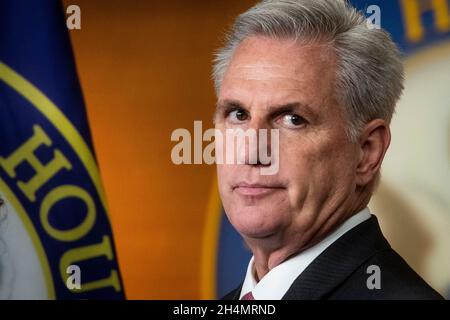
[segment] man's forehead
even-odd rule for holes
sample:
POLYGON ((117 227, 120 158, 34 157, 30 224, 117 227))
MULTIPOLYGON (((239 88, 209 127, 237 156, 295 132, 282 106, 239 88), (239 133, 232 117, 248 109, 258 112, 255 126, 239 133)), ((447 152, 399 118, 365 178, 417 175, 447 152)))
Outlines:
POLYGON ((295 67, 291 64, 281 64, 271 63, 263 61, 251 61, 247 63, 237 63, 230 66, 229 71, 229 78, 251 80, 277 80, 275 79, 284 80, 282 79, 291 80, 296 80, 295 67))
POLYGON ((266 37, 252 37, 245 40, 237 49, 230 62, 222 83, 223 86, 241 86, 244 81, 266 81, 271 83, 256 84, 256 82, 251 85, 273 85, 291 88, 299 83, 304 82, 330 80, 334 72, 334 54, 330 56, 329 46, 325 46, 320 44, 303 44, 289 40, 265 38, 266 37))
POLYGON ((318 77, 313 82, 311 78, 288 74, 279 75, 268 73, 251 72, 247 75, 230 74, 224 81, 219 94, 218 101, 218 105, 226 105, 233 101, 240 105, 250 109, 254 107, 265 109, 271 106, 276 106, 290 104, 294 102, 303 105, 317 106, 322 104, 325 100, 330 98, 332 86, 322 83, 323 78, 318 77))
POLYGON ((226 100, 242 101, 248 108, 254 105, 262 106, 281 105, 299 101, 302 105, 318 106, 331 96, 334 89, 334 78, 333 59, 325 59, 329 55, 328 48, 319 44, 303 44, 289 40, 254 37, 245 40, 236 51, 227 70, 223 79, 219 95, 219 104, 226 100), (321 51, 326 52, 322 55, 321 51))
POLYGON ((335 52, 330 44, 324 42, 304 41, 289 39, 282 39, 263 36, 253 36, 244 39, 236 49, 231 60, 230 67, 235 65, 251 67, 260 66, 266 67, 273 66, 275 69, 284 68, 298 64, 308 63, 313 61, 317 63, 329 63, 333 61, 335 56, 335 52))

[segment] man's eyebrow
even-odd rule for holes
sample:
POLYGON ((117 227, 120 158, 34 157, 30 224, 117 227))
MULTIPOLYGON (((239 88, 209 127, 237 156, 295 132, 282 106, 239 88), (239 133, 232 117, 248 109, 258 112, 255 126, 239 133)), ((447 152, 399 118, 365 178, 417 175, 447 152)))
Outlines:
POLYGON ((267 109, 268 113, 270 113, 272 117, 275 117, 281 114, 286 113, 300 113, 301 116, 305 116, 309 118, 309 120, 313 120, 317 118, 317 113, 307 104, 299 102, 291 102, 293 103, 289 103, 278 105, 273 105, 268 107, 267 109))
POLYGON ((268 106, 267 111, 272 114, 275 113, 277 114, 287 112, 292 112, 301 109, 302 104, 301 104, 298 102, 294 102, 285 104, 277 105, 268 106))
POLYGON ((224 99, 226 100, 219 101, 217 102, 216 109, 213 116, 213 121, 214 123, 219 115, 224 113, 229 110, 234 108, 234 109, 238 108, 246 110, 244 106, 244 104, 237 100, 236 100, 224 99))
POLYGON ((244 105, 244 104, 237 100, 234 100, 226 99, 222 101, 218 101, 216 109, 219 111, 230 108, 239 108, 246 109, 244 105))

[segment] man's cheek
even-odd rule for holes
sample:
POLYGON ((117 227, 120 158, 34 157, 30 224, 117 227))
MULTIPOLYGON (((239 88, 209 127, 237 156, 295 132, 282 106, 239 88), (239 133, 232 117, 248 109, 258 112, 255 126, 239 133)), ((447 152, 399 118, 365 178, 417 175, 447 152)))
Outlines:
POLYGON ((280 147, 279 163, 280 168, 280 172, 289 175, 302 174, 306 171, 310 169, 313 164, 314 166, 314 155, 307 147, 303 148, 299 147, 288 147, 286 144, 280 147))
POLYGON ((221 195, 224 195, 224 192, 228 189, 227 186, 229 184, 228 179, 228 175, 226 169, 224 165, 217 165, 217 175, 219 191, 220 191, 221 195))

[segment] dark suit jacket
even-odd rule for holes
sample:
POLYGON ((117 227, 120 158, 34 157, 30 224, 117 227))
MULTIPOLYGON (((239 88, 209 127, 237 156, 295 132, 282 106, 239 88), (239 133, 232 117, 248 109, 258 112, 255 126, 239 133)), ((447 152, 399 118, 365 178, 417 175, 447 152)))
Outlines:
MULTIPOLYGON (((376 217, 372 215, 369 219, 358 225, 343 235, 318 256, 299 276, 290 287, 282 299, 287 300, 350 299, 444 299, 415 272, 409 266, 390 246, 381 231, 376 217), (381 289, 368 289, 367 280, 374 272, 368 273, 367 268, 373 264, 380 268, 381 289)), ((222 298, 226 300, 238 300, 242 285, 222 298)))

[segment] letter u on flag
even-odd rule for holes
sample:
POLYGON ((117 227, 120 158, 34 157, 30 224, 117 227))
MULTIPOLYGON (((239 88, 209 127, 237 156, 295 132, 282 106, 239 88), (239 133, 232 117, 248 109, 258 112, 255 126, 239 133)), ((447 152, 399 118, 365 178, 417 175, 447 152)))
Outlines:
POLYGON ((94 152, 82 96, 77 76, 63 9, 59 1, 23 0, 0 1, 0 198, 5 201, 0 210, 0 298, 21 299, 123 299, 124 295, 106 205, 94 152))

